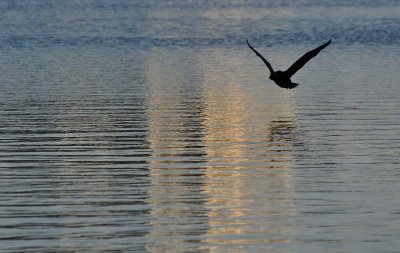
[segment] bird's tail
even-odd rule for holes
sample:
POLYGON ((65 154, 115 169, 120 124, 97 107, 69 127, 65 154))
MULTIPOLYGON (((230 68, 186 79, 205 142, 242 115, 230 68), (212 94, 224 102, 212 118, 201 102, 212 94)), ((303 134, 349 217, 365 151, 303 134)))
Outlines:
POLYGON ((298 86, 300 84, 291 82, 290 84, 291 85, 286 88, 291 89, 292 89, 298 86))

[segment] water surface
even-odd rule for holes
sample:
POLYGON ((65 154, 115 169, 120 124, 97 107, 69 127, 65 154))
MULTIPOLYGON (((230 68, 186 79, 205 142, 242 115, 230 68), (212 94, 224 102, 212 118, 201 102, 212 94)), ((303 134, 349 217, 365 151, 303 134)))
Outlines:
POLYGON ((334 1, 274 1, 262 3, 257 1, 167 1, 120 1, 114 4, 107 1, 5 1, 0 3, 2 35, 0 41, 0 176, 0 252, 134 252, 398 252, 400 236, 399 159, 400 150, 399 79, 400 54, 399 5, 397 1, 334 1), (269 81, 266 66, 244 45, 245 36, 278 68, 285 69, 304 52, 332 38, 333 43, 296 75, 294 81, 302 84, 294 90, 281 89, 269 81))

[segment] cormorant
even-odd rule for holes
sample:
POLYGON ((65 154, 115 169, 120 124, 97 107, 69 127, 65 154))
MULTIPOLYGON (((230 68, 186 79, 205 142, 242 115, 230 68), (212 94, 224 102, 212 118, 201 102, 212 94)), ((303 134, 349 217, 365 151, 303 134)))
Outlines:
POLYGON ((310 60, 314 57, 323 49, 328 46, 331 42, 331 40, 312 50, 308 52, 301 57, 295 62, 285 71, 274 71, 270 63, 257 51, 251 46, 246 38, 247 44, 254 53, 263 60, 263 61, 268 68, 271 74, 270 74, 269 78, 275 82, 279 87, 283 88, 292 89, 300 85, 292 82, 290 78, 301 68, 310 60))

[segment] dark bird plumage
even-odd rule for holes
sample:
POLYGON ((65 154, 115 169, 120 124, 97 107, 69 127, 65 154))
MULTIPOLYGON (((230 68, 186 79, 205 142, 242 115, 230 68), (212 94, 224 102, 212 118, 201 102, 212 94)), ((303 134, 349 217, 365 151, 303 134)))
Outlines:
POLYGON ((331 40, 316 48, 308 52, 301 57, 295 62, 285 71, 274 71, 270 63, 257 51, 252 47, 246 38, 247 44, 254 53, 259 57, 260 57, 265 64, 268 68, 271 74, 270 74, 269 78, 275 82, 279 87, 290 89, 297 87, 298 85, 297 83, 293 83, 290 78, 310 60, 317 55, 317 54, 331 43, 331 40))

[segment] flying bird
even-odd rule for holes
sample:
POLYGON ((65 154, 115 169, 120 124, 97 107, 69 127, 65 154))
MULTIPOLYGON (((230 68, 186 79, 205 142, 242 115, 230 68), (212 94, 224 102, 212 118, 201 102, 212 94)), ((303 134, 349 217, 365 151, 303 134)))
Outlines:
POLYGON ((317 54, 331 43, 331 40, 312 50, 306 53, 295 62, 285 71, 274 71, 270 63, 257 51, 252 47, 246 38, 247 44, 254 53, 259 57, 260 57, 265 64, 268 68, 271 74, 270 74, 269 78, 275 82, 279 87, 283 88, 292 89, 300 85, 292 82, 290 78, 310 60, 317 55, 317 54))

